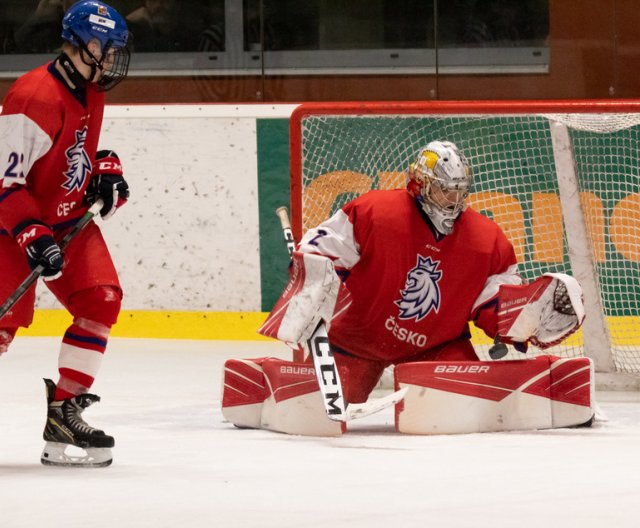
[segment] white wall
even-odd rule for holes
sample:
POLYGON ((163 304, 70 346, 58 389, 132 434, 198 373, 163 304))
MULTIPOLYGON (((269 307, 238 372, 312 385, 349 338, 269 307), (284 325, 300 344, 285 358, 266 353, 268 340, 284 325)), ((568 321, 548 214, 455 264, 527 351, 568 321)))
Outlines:
MULTIPOLYGON (((257 171, 256 117, 288 117, 294 105, 185 105, 167 106, 148 105, 142 106, 113 106, 106 109, 100 148, 111 148, 120 155, 131 190, 131 199, 115 216, 101 225, 108 242, 125 291, 123 309, 230 311, 261 311, 257 171)), ((38 308, 53 308, 59 306, 46 289, 40 285, 38 308)))

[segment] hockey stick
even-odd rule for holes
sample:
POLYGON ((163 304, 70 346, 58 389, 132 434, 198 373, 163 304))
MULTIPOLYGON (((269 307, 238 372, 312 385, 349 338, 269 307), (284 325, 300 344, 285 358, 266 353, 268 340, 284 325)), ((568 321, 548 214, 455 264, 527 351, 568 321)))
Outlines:
MULTIPOLYGON (((38 279, 44 270, 44 266, 40 264, 33 269, 30 273, 16 289, 7 299, 0 308, 0 319, 2 319, 38 279)), ((97 215, 104 205, 103 199, 98 199, 85 213, 77 222, 73 227, 61 240, 58 244, 61 250, 64 250, 74 237, 97 215)))
MULTIPOLYGON (((345 421, 347 418, 346 405, 343 394, 342 387, 336 363, 329 345, 329 340, 324 321, 320 321, 306 344, 308 351, 312 358, 314 369, 323 398, 324 407, 328 417, 336 421, 345 421)), ((276 213, 279 219, 290 257, 295 249, 295 244, 287 209, 285 206, 277 208, 276 213)))
MULTIPOLYGON (((404 398, 408 388, 404 388, 385 397, 370 399, 366 402, 361 404, 350 404, 345 401, 338 370, 333 354, 330 348, 325 322, 321 321, 307 341, 306 346, 313 362, 316 375, 323 398, 323 402, 328 418, 337 421, 346 421, 371 415, 399 402, 404 398)), ((290 256, 296 248, 286 207, 280 207, 275 211, 279 218, 290 256)))
POLYGON ((288 213, 288 209, 284 205, 275 210, 280 222, 286 243, 288 252, 291 257, 295 249, 295 243, 291 226, 288 213))

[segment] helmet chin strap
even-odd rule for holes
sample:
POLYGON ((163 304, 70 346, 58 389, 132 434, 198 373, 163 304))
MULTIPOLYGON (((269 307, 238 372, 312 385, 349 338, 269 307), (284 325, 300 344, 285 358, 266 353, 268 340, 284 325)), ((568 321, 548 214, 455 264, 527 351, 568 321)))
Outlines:
MULTIPOLYGON (((76 89, 83 89, 86 85, 88 81, 78 70, 69 56, 65 52, 61 52, 57 60, 64 70, 72 84, 74 85, 76 89)), ((91 79, 95 74, 95 65, 92 69, 91 79)))
POLYGON ((92 82, 96 76, 98 69, 102 70, 101 61, 98 61, 88 48, 88 46, 80 39, 76 35, 79 45, 80 58, 84 64, 90 68, 90 74, 87 80, 78 70, 68 55, 64 52, 61 53, 58 59, 60 62, 72 83, 79 89, 84 88, 88 82, 92 82), (90 60, 89 62, 86 61, 83 52, 87 54, 90 60))
POLYGON ((82 43, 81 52, 80 56, 83 63, 91 68, 89 78, 89 82, 93 81, 96 75, 98 68, 102 69, 100 60, 99 62, 89 50, 86 44, 82 43), (85 61, 84 55, 82 53, 83 50, 90 58, 90 62, 85 61))

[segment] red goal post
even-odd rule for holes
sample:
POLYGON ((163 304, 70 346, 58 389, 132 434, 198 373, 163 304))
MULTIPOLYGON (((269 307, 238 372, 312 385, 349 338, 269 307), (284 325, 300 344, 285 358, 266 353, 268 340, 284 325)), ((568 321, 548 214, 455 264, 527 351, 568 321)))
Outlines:
MULTIPOLYGON (((640 100, 557 100, 553 101, 457 101, 365 103, 317 103, 300 105, 293 113, 290 124, 292 226, 296 240, 351 199, 371 189, 403 187, 405 169, 420 147, 435 139, 454 141, 470 160, 475 178, 469 204, 499 223, 516 248, 522 274, 529 280, 548 270, 573 274, 583 285, 587 315, 583 331, 551 352, 566 356, 588 355, 594 360, 597 372, 640 374, 640 199, 640 100)), ((488 343, 483 336, 474 334, 474 342, 481 348, 488 343)))

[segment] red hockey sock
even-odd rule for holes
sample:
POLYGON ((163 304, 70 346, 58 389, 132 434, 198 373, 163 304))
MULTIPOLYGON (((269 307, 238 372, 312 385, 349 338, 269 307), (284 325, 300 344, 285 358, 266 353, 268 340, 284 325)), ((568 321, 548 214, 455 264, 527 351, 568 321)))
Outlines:
POLYGON ((87 324, 79 325, 75 323, 68 328, 63 338, 59 359, 59 372, 60 376, 54 398, 56 400, 64 400, 88 392, 99 369, 107 343, 108 329, 97 324, 95 328, 87 329, 87 324))

